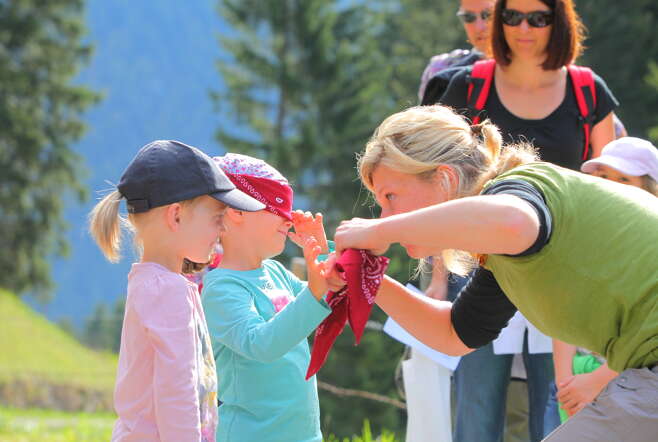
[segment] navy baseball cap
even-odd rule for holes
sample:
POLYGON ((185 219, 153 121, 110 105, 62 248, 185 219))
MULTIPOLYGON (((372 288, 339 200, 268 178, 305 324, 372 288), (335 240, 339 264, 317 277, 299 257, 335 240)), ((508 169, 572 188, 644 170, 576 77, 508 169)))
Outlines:
POLYGON ((117 187, 122 196, 126 198, 129 213, 140 213, 158 207, 204 195, 208 195, 235 209, 247 211, 256 211, 264 209, 265 205, 237 189, 212 158, 196 148, 174 140, 156 140, 142 147, 123 174, 117 187))

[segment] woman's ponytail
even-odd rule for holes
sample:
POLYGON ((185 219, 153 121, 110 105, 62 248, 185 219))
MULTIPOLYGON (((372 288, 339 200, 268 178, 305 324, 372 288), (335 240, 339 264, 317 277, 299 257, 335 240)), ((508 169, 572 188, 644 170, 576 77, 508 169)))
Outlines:
POLYGON ((496 164, 500 157, 503 141, 499 130, 490 120, 486 120, 483 122, 474 126, 474 133, 479 133, 479 138, 481 138, 483 144, 490 156, 492 164, 496 164))

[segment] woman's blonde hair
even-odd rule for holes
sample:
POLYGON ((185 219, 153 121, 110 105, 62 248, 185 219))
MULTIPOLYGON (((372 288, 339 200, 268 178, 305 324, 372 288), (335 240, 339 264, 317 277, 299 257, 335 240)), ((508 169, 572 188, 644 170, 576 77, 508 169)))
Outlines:
MULTIPOLYGON (((439 165, 448 165, 459 178, 454 197, 459 198, 478 194, 489 180, 517 166, 539 160, 535 151, 530 145, 508 145, 503 149, 502 138, 497 127, 488 120, 472 127, 464 118, 444 105, 414 107, 392 115, 385 119, 375 131, 358 160, 358 167, 361 180, 369 190, 373 192, 372 173, 380 164, 398 172, 417 176, 422 179, 434 178, 439 165)), ((455 273, 464 274, 473 264, 473 258, 464 252, 445 250, 443 256, 447 267, 455 273)), ((450 188, 448 176, 443 176, 443 182, 446 188, 450 188)))

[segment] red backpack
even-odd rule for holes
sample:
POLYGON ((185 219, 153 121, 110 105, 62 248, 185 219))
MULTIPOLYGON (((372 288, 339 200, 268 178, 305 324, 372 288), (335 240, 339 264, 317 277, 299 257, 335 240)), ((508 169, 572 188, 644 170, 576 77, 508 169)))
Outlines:
MULTIPOLYGON (((567 68, 573 85, 575 96, 578 106, 585 136, 585 140, 582 158, 584 162, 588 159, 593 115, 593 111, 596 107, 596 94, 592 69, 568 64, 567 68), (584 93, 587 88, 588 94, 584 93)), ((467 95, 467 103, 473 117, 473 124, 478 124, 481 118, 479 114, 485 106, 490 90, 496 64, 494 59, 489 59, 476 62, 473 67, 467 95)))

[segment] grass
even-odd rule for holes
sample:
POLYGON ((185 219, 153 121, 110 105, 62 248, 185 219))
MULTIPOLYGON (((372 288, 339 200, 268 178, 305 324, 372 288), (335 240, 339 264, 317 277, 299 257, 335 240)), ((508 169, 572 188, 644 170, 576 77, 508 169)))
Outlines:
POLYGON ((103 391, 112 391, 117 363, 117 355, 94 351, 82 345, 73 337, 24 304, 19 298, 5 291, 0 290, 0 355, 0 381, 10 381, 14 379, 37 378, 44 381, 103 391))
POLYGON ((106 441, 110 439, 115 416, 109 413, 71 413, 48 410, 22 410, 0 407, 0 442, 87 442, 106 441))
POLYGON ((363 425, 362 434, 352 436, 352 438, 343 438, 341 439, 332 434, 325 438, 325 442, 399 442, 395 434, 390 431, 384 429, 381 435, 375 437, 372 433, 369 420, 365 419, 363 425))

